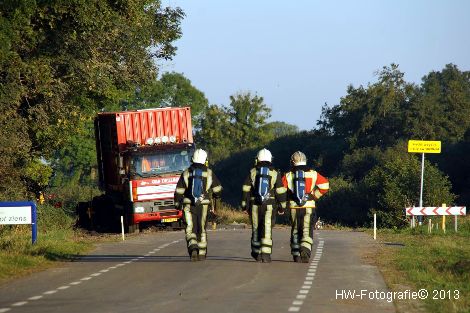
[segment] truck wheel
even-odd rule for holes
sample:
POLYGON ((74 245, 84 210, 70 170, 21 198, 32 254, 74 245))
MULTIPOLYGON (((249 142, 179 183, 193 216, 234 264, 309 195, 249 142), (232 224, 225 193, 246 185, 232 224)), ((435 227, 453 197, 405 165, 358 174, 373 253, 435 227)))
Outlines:
POLYGON ((139 224, 130 224, 128 225, 127 226, 127 233, 131 234, 134 233, 139 232, 140 228, 139 230, 139 224))
POLYGON ((91 203, 89 202, 79 202, 76 210, 77 216, 76 226, 84 229, 91 230, 92 230, 91 220, 90 216, 91 212, 91 203))
POLYGON ((173 230, 179 230, 183 228, 183 226, 182 219, 177 220, 179 221, 173 222, 170 224, 170 228, 173 230))

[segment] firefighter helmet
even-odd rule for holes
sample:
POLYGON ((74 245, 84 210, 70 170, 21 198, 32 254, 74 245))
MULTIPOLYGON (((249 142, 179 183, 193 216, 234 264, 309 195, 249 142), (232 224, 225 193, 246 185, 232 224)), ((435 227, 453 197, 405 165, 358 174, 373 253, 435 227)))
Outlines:
POLYGON ((257 157, 257 161, 260 162, 264 161, 268 162, 272 162, 272 155, 270 151, 264 148, 258 152, 257 157))
POLYGON ((192 162, 194 163, 205 164, 207 159, 207 153, 205 150, 201 149, 196 149, 192 157, 192 162))
POLYGON ((307 161, 306 155, 302 152, 301 151, 297 151, 291 155, 291 164, 295 166, 306 165, 307 161))

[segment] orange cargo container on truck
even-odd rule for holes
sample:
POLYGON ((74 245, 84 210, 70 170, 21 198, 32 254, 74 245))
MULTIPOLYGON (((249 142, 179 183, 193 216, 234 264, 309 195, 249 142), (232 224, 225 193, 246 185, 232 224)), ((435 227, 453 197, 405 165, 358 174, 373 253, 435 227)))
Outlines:
POLYGON ((85 226, 106 230, 117 230, 120 226, 120 216, 124 217, 126 231, 131 232, 136 231, 141 223, 148 222, 170 223, 179 224, 183 214, 174 207, 174 193, 178 179, 183 170, 189 166, 194 149, 191 120, 190 107, 178 108, 162 108, 117 112, 104 112, 97 115, 95 122, 96 145, 100 187, 105 193, 87 204, 79 206, 79 218, 85 226))

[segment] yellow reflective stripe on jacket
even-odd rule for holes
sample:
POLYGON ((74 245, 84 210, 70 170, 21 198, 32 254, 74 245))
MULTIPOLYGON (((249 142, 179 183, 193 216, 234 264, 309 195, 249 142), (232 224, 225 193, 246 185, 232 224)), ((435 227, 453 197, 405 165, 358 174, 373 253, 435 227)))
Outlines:
POLYGON ((323 194, 319 191, 321 190, 316 189, 318 190, 315 190, 314 195, 316 199, 319 199, 323 194))
POLYGON ((324 189, 328 190, 329 188, 329 182, 321 184, 317 184, 317 187, 320 189, 324 189))
POLYGON ((189 187, 189 171, 187 168, 183 173, 183 178, 186 188, 189 187))
POLYGON ((205 177, 207 177, 206 191, 207 193, 212 185, 213 180, 212 175, 212 171, 211 169, 207 169, 207 172, 205 171, 204 170, 202 176, 205 177))

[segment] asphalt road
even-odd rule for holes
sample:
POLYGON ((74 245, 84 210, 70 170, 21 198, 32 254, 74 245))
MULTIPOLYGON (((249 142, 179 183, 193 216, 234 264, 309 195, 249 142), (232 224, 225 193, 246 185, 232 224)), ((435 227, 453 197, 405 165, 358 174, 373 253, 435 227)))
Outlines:
POLYGON ((361 255, 361 250, 368 249, 374 244, 368 235, 358 232, 316 231, 312 258, 309 264, 292 263, 289 247, 289 231, 285 229, 274 229, 273 263, 256 263, 250 256, 250 229, 209 231, 208 260, 201 262, 190 262, 186 252, 183 232, 150 233, 132 237, 123 242, 100 244, 92 254, 64 264, 60 267, 42 272, 0 286, 0 313, 7 312, 49 312, 89 313, 99 312, 272 312, 395 312, 393 304, 384 299, 370 299, 370 292, 385 292, 387 289, 376 267, 366 264, 361 255))

